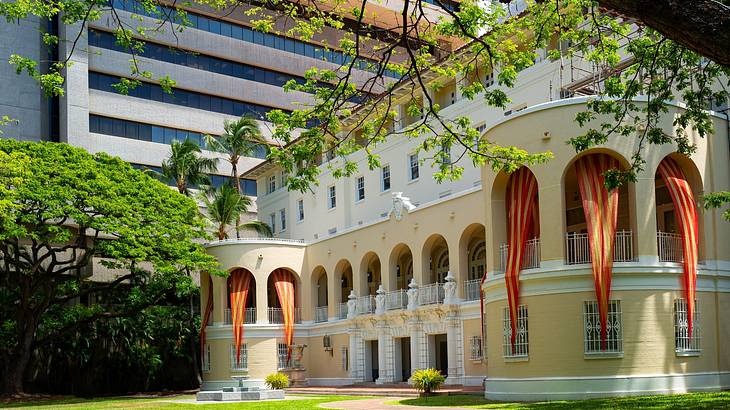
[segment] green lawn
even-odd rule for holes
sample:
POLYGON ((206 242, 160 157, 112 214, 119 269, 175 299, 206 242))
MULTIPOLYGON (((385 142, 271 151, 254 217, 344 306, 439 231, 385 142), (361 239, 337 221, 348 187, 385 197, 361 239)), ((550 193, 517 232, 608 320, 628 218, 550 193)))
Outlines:
POLYGON ((194 400, 194 395, 182 395, 178 396, 167 396, 159 398, 114 397, 89 399, 73 398, 54 400, 43 400, 9 404, 0 402, 0 408, 10 407, 17 408, 26 408, 35 410, 56 409, 64 410, 83 409, 194 409, 205 410, 209 409, 220 410, 239 409, 266 410, 293 409, 299 410, 320 409, 318 405, 323 403, 336 401, 361 399, 366 397, 338 396, 307 396, 303 398, 291 395, 288 400, 282 401, 278 400, 257 402, 209 404, 202 405, 191 403, 178 403, 174 401, 185 400, 194 400))
POLYGON ((391 403, 418 406, 449 407, 456 407, 482 409, 523 409, 556 410, 569 409, 573 410, 614 409, 714 409, 730 409, 730 391, 721 393, 700 393, 677 395, 645 396, 574 401, 562 401, 531 403, 514 403, 492 402, 478 396, 470 395, 434 396, 426 399, 422 398, 406 399, 391 403))

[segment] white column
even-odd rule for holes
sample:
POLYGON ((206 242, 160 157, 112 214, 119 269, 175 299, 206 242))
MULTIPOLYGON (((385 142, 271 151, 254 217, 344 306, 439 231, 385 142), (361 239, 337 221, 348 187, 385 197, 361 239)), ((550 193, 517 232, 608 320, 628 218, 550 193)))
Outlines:
POLYGON ((364 346, 360 330, 355 327, 348 329, 349 340, 350 362, 350 376, 353 382, 365 382, 364 355, 364 346))
POLYGON ((409 319, 408 323, 410 334, 410 355, 411 371, 411 375, 417 370, 422 368, 420 361, 420 353, 421 345, 420 340, 423 336, 421 324, 417 317, 413 317, 409 319))
POLYGON ((463 344, 462 329, 458 310, 454 309, 449 311, 446 318, 447 336, 447 347, 448 375, 445 384, 463 384, 463 344))
POLYGON ((378 343, 378 359, 379 375, 376 384, 385 384, 394 382, 393 338, 390 333, 390 329, 386 321, 379 321, 377 325, 378 343))

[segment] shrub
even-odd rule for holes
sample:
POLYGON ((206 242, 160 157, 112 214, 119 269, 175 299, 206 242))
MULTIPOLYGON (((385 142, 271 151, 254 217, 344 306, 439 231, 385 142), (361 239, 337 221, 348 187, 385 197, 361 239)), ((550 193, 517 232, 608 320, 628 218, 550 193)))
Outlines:
POLYGON ((277 372, 278 373, 273 373, 269 375, 265 378, 265 383, 269 388, 278 390, 286 388, 289 384, 289 380, 287 375, 283 373, 277 372))
POLYGON ((436 390, 445 382, 445 376, 442 375, 438 369, 429 368, 428 369, 418 370, 413 373, 412 380, 414 387, 419 391, 423 392, 427 395, 436 390))

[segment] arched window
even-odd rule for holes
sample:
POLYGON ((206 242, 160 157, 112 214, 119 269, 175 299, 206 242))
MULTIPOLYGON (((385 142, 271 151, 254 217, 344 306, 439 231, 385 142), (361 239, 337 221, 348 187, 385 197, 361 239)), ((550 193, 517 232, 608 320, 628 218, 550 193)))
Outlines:
POLYGON ((480 279, 483 277, 486 267, 486 245, 485 241, 480 241, 475 244, 471 250, 469 254, 469 275, 468 280, 475 280, 480 279))

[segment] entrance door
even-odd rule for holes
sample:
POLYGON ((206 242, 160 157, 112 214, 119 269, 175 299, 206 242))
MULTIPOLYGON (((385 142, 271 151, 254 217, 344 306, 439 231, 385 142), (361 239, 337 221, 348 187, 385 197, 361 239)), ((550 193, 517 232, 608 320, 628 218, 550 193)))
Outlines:
POLYGON ((379 375, 378 350, 378 341, 376 340, 365 342, 370 345, 370 358, 369 356, 370 367, 369 365, 370 370, 369 374, 366 375, 366 377, 369 377, 369 381, 374 382, 378 379, 379 375))
POLYGON ((401 381, 408 381, 411 376, 411 362, 410 341, 410 337, 399 338, 400 344, 401 361, 400 359, 401 366, 401 381))
POLYGON ((434 335, 435 361, 435 368, 439 370, 443 376, 448 376, 448 363, 447 338, 445 334, 434 335))

